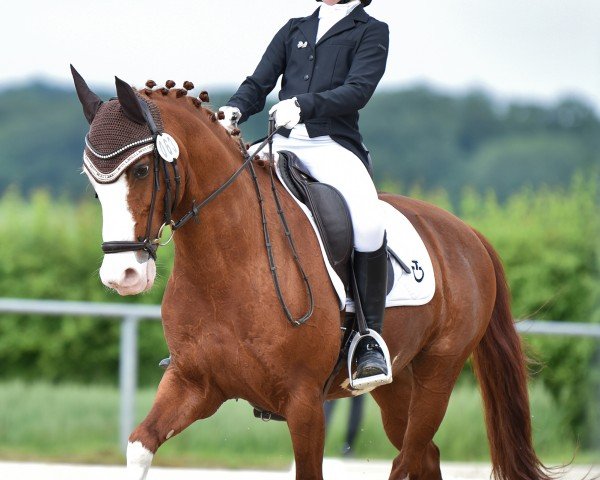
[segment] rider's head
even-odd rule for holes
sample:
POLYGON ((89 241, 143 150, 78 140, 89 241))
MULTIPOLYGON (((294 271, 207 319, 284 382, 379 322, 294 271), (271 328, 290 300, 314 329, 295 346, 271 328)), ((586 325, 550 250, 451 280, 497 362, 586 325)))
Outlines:
MULTIPOLYGON (((322 1, 328 5, 341 4, 347 3, 352 0, 317 0, 315 1, 320 2, 322 1)), ((360 0, 363 6, 369 6, 372 0, 360 0)))

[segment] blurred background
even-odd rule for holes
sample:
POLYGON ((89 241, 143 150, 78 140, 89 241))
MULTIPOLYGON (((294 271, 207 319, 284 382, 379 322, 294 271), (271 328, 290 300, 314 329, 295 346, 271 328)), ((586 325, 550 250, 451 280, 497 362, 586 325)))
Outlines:
MULTIPOLYGON (((391 25, 389 68, 376 94, 361 114, 361 131, 374 159, 376 183, 381 190, 422 198, 450 210, 484 233, 502 255, 512 288, 514 318, 600 324, 600 193, 600 4, 594 0, 503 1, 431 0, 426 2, 374 0, 367 12, 391 25)), ((218 2, 141 1, 37 1, 4 4, 0 80, 0 298, 159 304, 172 259, 172 250, 165 249, 159 258, 160 278, 152 293, 124 299, 106 290, 99 281, 101 210, 79 169, 87 126, 69 78, 69 62, 75 65, 95 91, 105 98, 112 96, 114 74, 141 88, 149 77, 162 86, 167 79, 193 81, 199 89, 208 89, 214 109, 226 101, 246 75, 251 73, 275 31, 291 17, 308 15, 318 6, 313 0, 222 0, 218 2)), ((119 366, 121 323, 92 316, 49 316, 0 312, 0 459, 121 463, 123 458, 119 442, 119 366)), ((532 410, 536 448, 547 463, 578 462, 596 462, 600 457, 600 341, 585 337, 525 335, 530 357, 532 410)), ((154 463, 166 465, 284 466, 291 462, 291 446, 285 425, 257 422, 246 402, 228 402, 212 419, 196 424, 161 448, 154 463)), ((487 461, 488 455, 477 386, 466 366, 437 439, 443 460, 487 461)), ((139 323, 137 353, 139 387, 135 413, 139 420, 147 413, 162 372, 156 363, 168 354, 158 321, 139 323)), ((365 415, 351 453, 358 458, 392 458, 396 453, 384 436, 375 404, 367 398, 365 415)), ((325 454, 342 455, 348 406, 343 400, 333 414, 325 454)), ((242 133, 247 142, 265 136, 266 116, 262 114, 244 124, 242 133)))

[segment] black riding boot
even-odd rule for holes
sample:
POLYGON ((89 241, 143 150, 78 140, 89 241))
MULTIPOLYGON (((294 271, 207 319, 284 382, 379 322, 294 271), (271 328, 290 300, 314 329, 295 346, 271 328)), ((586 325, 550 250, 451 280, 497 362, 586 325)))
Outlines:
MULTIPOLYGON (((383 245, 377 250, 373 252, 354 252, 354 267, 358 290, 363 312, 369 329, 381 334, 382 330, 387 290, 387 242, 384 236, 383 245)), ((387 374, 387 365, 382 351, 375 339, 366 338, 358 344, 356 356, 357 361, 356 378, 363 378, 381 374, 387 374)))

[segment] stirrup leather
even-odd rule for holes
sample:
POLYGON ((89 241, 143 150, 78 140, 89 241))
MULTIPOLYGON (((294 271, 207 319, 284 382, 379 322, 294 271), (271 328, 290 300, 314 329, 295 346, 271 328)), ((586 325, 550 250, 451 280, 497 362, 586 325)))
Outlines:
POLYGON ((356 390, 364 390, 370 388, 374 388, 381 385, 387 384, 392 382, 392 371, 389 350, 385 342, 381 336, 373 330, 369 330, 364 335, 357 332, 354 336, 349 348, 347 361, 348 375, 351 389, 356 390), (379 344, 386 362, 387 374, 380 374, 372 376, 354 379, 352 373, 352 367, 356 350, 360 341, 366 338, 372 338, 379 344))

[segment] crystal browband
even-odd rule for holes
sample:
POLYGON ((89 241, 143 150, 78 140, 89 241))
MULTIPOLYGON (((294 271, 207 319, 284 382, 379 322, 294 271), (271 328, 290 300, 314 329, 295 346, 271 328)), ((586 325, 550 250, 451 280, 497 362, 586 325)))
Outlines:
MULTIPOLYGON (((124 159, 115 169, 110 172, 106 173, 101 172, 95 165, 86 152, 84 151, 83 159, 84 165, 88 171, 97 182, 102 183, 112 183, 118 179, 125 169, 141 157, 153 151, 154 147, 154 143, 141 147, 124 159)), ((97 154, 88 146, 93 154, 97 154)), ((153 141, 151 137, 149 141, 153 141)), ((132 148, 130 146, 126 148, 132 148)), ((113 157, 115 154, 111 154, 113 157)))
POLYGON ((96 157, 104 160, 112 158, 129 149, 135 146, 153 142, 153 137, 149 137, 144 139, 133 142, 121 148, 110 154, 104 155, 101 154, 96 151, 89 142, 88 135, 86 135, 85 140, 86 147, 90 150, 92 154, 96 157))

